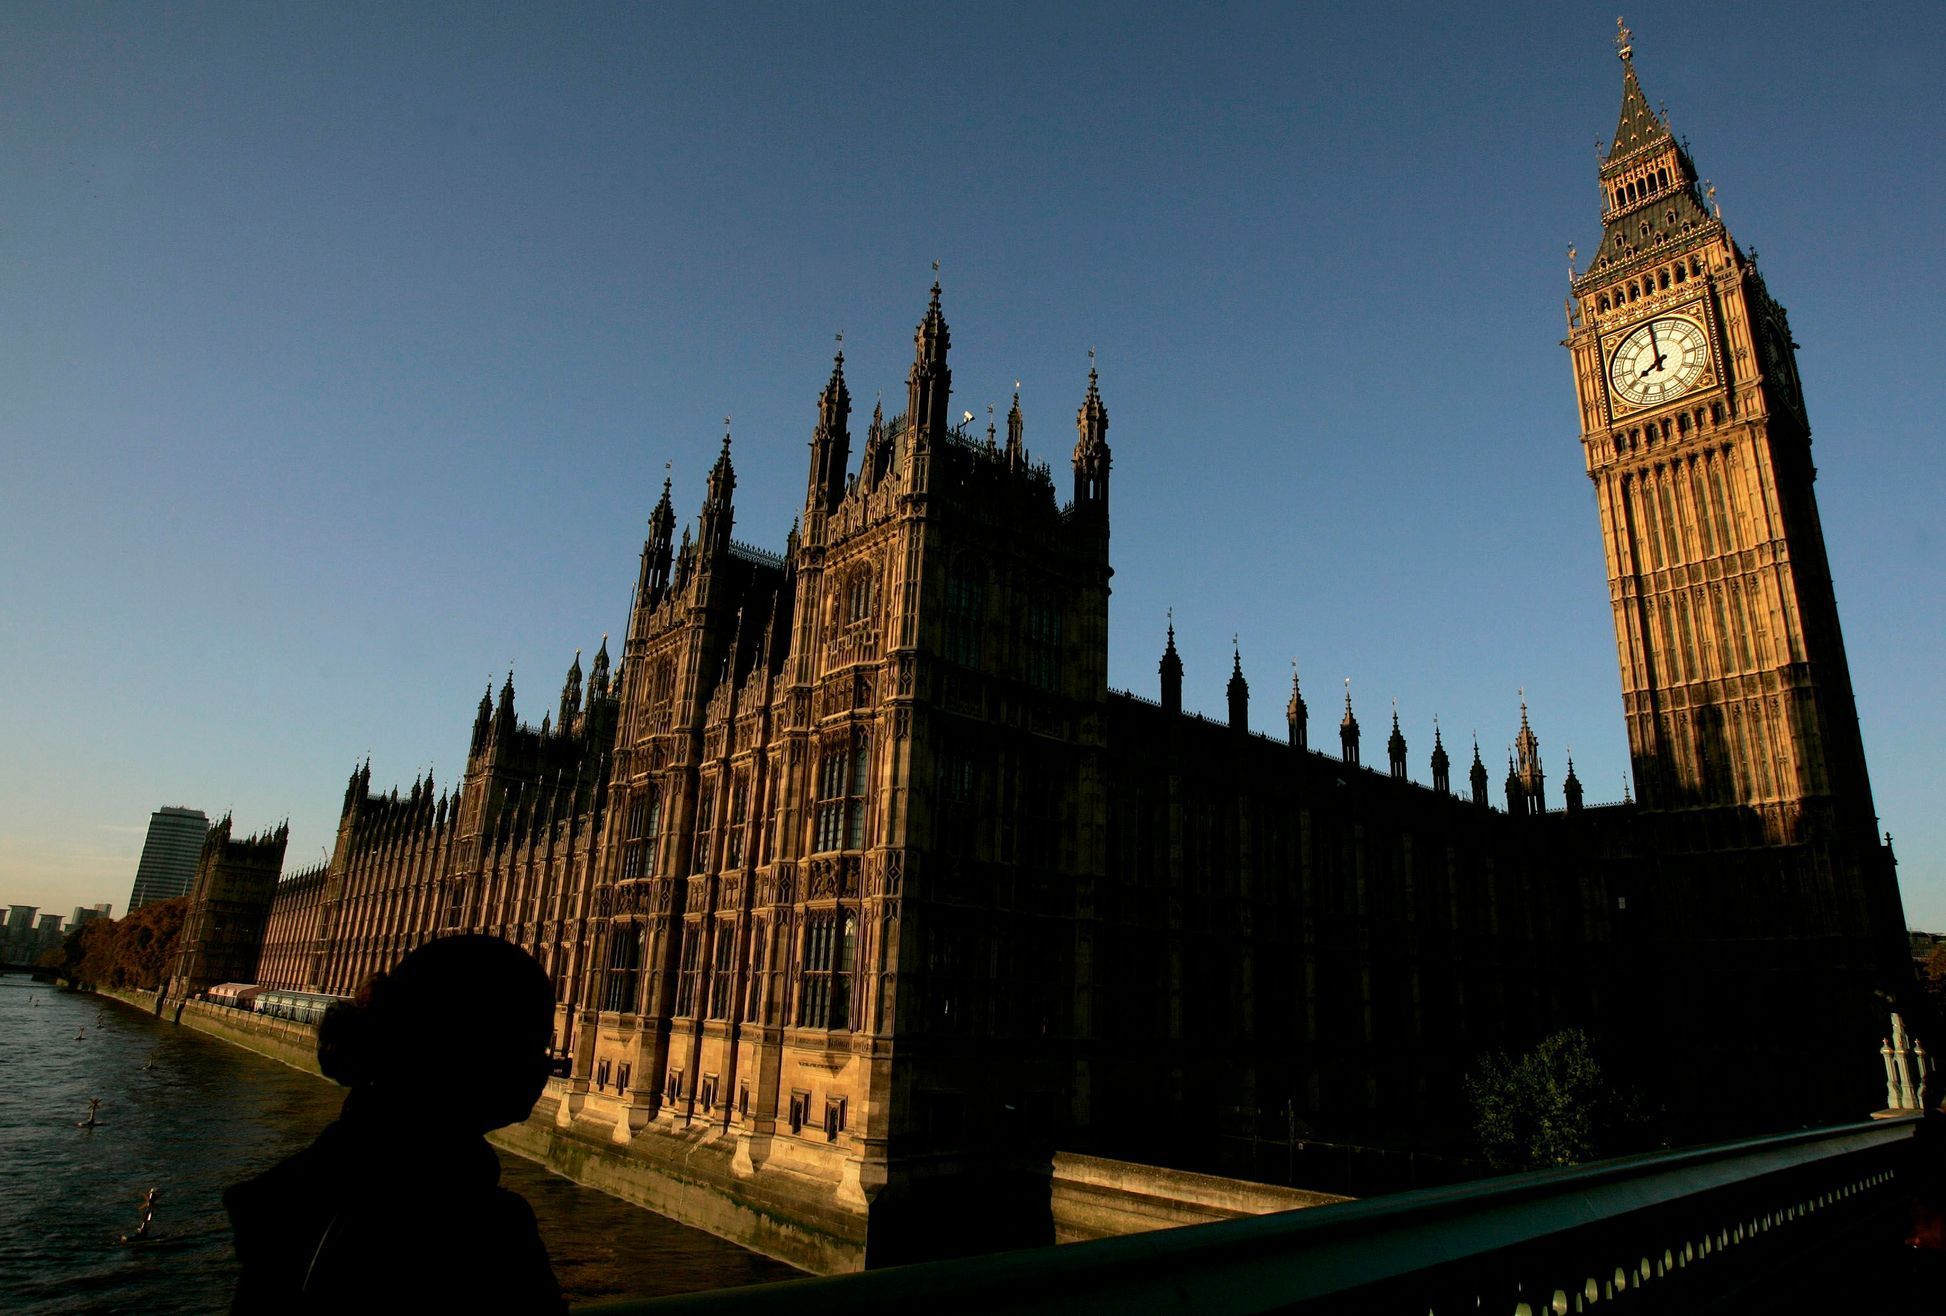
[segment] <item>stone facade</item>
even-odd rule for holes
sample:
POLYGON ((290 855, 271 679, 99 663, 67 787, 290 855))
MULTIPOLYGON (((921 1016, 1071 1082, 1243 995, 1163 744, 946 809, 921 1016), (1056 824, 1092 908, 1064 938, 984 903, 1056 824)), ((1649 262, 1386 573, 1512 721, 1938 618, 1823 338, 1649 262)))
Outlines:
POLYGON ((220 983, 255 981, 288 836, 286 824, 246 838, 234 838, 229 815, 208 829, 190 892, 190 906, 182 931, 178 964, 169 994, 178 997, 192 996, 220 983))
POLYGON ((1029 454, 1017 395, 1002 436, 951 422, 949 336, 937 286, 917 330, 904 412, 868 421, 856 464, 842 352, 817 400, 803 515, 777 555, 733 539, 735 476, 727 433, 694 528, 680 538, 667 482, 649 520, 622 657, 611 680, 605 642, 584 692, 578 660, 539 729, 516 720, 512 678, 480 705, 460 790, 371 793, 369 764, 353 773, 329 866, 279 886, 263 982, 344 993, 431 935, 485 930, 530 948, 558 983, 559 1127, 575 1143, 623 1147, 699 1195, 836 1240, 871 1262, 1046 1239, 1054 1147, 1206 1169, 1270 1129, 1397 1147, 1453 1147, 1464 1135, 1459 1079, 1483 1049, 1522 1046, 1566 1023, 1595 1027, 1631 1074, 1702 1132, 1870 1110, 1878 990, 1909 975, 1889 848, 1878 844, 1810 479, 1808 436, 1781 311, 1697 190, 1687 154, 1648 111, 1630 61, 1616 148, 1602 172, 1608 234, 1570 302, 1570 348, 1602 519, 1639 802, 1587 809, 1570 761, 1551 812, 1540 744, 1524 704, 1498 810, 1476 745, 1458 792, 1437 732, 1429 788, 1413 784, 1395 709, 1381 767, 1365 768, 1349 687, 1334 756, 1311 748, 1307 704, 1294 679, 1281 738, 1252 733, 1241 655, 1235 656, 1224 723, 1186 713, 1172 630, 1155 700, 1106 687, 1111 470, 1107 407, 1090 371, 1063 480, 1029 454), (1779 1076, 1733 1102, 1698 1076, 1726 1070, 1779 1076))

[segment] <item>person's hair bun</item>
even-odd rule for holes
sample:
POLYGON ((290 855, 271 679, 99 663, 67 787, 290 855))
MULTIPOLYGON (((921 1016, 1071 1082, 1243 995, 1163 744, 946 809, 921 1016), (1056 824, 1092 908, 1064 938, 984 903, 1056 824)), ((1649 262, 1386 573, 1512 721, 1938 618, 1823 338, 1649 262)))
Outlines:
POLYGON ((354 998, 333 1002, 318 1025, 317 1054, 319 1068, 325 1076, 346 1087, 355 1087, 373 1080, 383 1069, 382 1016, 385 974, 375 975, 354 998))

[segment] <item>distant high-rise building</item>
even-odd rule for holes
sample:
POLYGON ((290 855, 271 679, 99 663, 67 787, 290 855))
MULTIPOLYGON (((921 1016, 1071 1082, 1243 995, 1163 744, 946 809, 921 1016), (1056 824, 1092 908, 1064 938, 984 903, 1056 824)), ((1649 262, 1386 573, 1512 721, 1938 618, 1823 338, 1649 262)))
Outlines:
POLYGON ((32 961, 37 943, 34 923, 39 907, 20 905, 10 905, 8 911, 3 938, 0 938, 0 950, 6 963, 23 963, 32 961))
POLYGON ((181 807, 164 807, 153 813, 127 908, 131 913, 147 904, 185 894, 189 891, 209 828, 208 818, 201 810, 181 807))

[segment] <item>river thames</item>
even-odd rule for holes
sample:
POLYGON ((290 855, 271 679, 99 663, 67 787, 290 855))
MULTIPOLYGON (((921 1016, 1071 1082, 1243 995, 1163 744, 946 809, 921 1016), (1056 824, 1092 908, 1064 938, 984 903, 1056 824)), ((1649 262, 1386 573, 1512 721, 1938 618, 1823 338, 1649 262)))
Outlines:
MULTIPOLYGON (((227 1311, 236 1273, 229 1226, 221 1191, 303 1148, 335 1116, 344 1091, 329 1082, 113 1001, 5 976, 0 987, 0 1310, 10 1314, 91 1312, 200 1313, 227 1311), (137 1225, 144 1193, 159 1188, 159 1204, 148 1240, 124 1244, 137 1225), (100 1098, 99 1128, 81 1129, 90 1098, 100 1098)), ((791 1267, 574 1183, 503 1151, 503 1185, 522 1194, 533 1207, 563 1290, 573 1303, 691 1291, 794 1277, 791 1267)))

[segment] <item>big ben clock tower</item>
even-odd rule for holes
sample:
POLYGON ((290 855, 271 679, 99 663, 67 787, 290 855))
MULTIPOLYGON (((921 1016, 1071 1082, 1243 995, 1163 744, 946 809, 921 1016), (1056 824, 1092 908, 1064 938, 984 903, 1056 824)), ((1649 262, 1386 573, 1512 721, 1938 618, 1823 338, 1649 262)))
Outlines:
POLYGON ((1815 495, 1810 431, 1786 312, 1769 294, 1752 254, 1737 245, 1683 144, 1643 96, 1627 29, 1617 23, 1623 87, 1619 124, 1600 170, 1603 234, 1588 268, 1573 278, 1569 338, 1585 460, 1599 507, 1632 762, 1647 848, 1683 891, 1679 921, 1709 923, 1723 906, 1774 909, 1764 939, 1792 942, 1791 960, 1839 961, 1885 978, 1903 957, 1903 919, 1888 847, 1881 847, 1815 495))
POLYGON ((1618 41, 1624 76, 1620 121, 1600 173, 1605 231, 1590 266, 1573 283, 1572 352, 1586 465, 1598 494, 1637 794, 1647 810, 1734 806, 1751 811, 1770 844, 1804 839, 1807 826, 1872 837, 1875 818, 1814 492, 1809 430, 1786 316, 1702 189, 1686 147, 1645 101, 1624 27, 1618 41))

